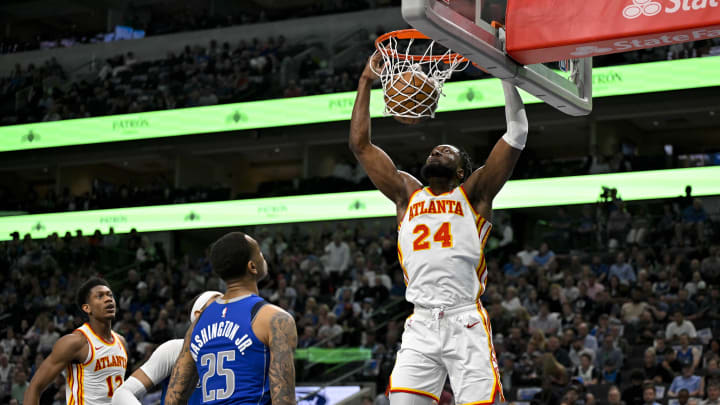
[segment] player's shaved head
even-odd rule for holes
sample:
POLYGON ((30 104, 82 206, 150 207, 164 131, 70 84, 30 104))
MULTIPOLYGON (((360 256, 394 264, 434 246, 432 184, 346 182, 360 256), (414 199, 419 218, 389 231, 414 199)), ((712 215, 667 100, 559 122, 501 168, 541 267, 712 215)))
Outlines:
POLYGON ((242 232, 232 232, 223 236, 213 244, 210 253, 210 262, 214 271, 225 281, 243 278, 247 274, 248 264, 254 252, 254 247, 247 236, 242 232))

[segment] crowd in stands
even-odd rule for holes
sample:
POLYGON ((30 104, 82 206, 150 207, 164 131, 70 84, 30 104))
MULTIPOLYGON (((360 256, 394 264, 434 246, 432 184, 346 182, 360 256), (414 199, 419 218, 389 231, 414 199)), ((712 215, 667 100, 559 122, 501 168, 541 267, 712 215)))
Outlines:
MULTIPOLYGON (((211 40, 207 46, 188 45, 180 52, 167 52, 165 57, 150 61, 137 61, 132 51, 109 59, 95 66, 96 72, 90 79, 84 78, 69 81, 67 72, 53 58, 41 65, 16 66, 9 76, 0 78, 0 125, 12 125, 30 122, 49 121, 240 102, 245 101, 349 91, 355 89, 357 80, 372 49, 372 42, 368 40, 367 47, 355 48, 357 56, 341 66, 335 66, 327 50, 316 54, 306 53, 295 61, 293 57, 318 44, 293 43, 280 36, 276 38, 241 40, 237 44, 221 43, 211 40)), ((720 54, 720 40, 715 39, 606 56, 596 58, 596 66, 612 65, 714 55, 720 54)), ((455 80, 488 77, 482 71, 471 66, 466 71, 454 74, 455 80)), ((378 28, 378 34, 386 30, 378 28)))
MULTIPOLYGON (((683 198, 627 206, 615 192, 597 206, 559 207, 555 216, 539 225, 523 240, 516 239, 522 228, 503 212, 496 216, 494 233, 487 245, 489 280, 482 301, 490 314, 497 358, 506 397, 539 405, 691 403, 716 405, 720 391, 720 251, 718 222, 689 191, 683 198)), ((110 279, 120 309, 114 328, 128 339, 132 369, 139 365, 159 342, 183 336, 188 324, 188 305, 196 294, 208 289, 223 290, 223 282, 212 273, 206 254, 168 254, 164 245, 136 232, 125 235, 97 231, 94 235, 70 234, 35 240, 15 234, 13 240, 0 243, 0 317, 4 326, 0 338, 0 401, 19 400, 31 377, 58 337, 82 323, 72 295, 81 281, 96 273, 110 279)), ((268 262, 271 276, 260 284, 261 295, 295 315, 300 347, 361 347, 371 349, 372 357, 353 378, 375 382, 380 393, 386 385, 400 342, 403 321, 412 308, 402 301, 405 287, 397 260, 395 227, 389 219, 386 227, 371 227, 362 222, 296 226, 280 231, 260 227, 253 230, 268 262)), ((297 368, 300 382, 328 378, 321 366, 301 362, 297 368)), ((62 377, 47 392, 43 403, 63 403, 62 377)), ((375 403, 385 403, 381 394, 375 403)))
POLYGON ((123 184, 119 185, 95 179, 92 184, 91 191, 78 195, 73 195, 68 188, 64 188, 60 194, 56 193, 52 190, 40 194, 30 187, 23 193, 16 194, 4 187, 0 186, 0 210, 19 211, 34 213, 65 212, 156 205, 192 203, 214 201, 222 201, 230 199, 230 190, 222 187, 205 187, 171 188, 156 181, 147 186, 140 187, 123 184))
MULTIPOLYGON (((285 8, 264 8, 257 4, 244 10, 233 13, 221 12, 211 12, 209 3, 199 10, 188 5, 178 10, 168 10, 166 5, 158 6, 152 4, 145 6, 129 3, 124 11, 121 25, 144 31, 142 37, 200 30, 212 29, 297 18, 356 11, 372 8, 395 6, 400 5, 398 0, 334 0, 332 1, 318 1, 302 7, 289 10, 285 8)), ((113 41, 118 39, 112 33, 81 30, 77 24, 69 24, 60 29, 40 33, 31 38, 26 36, 22 38, 6 35, 0 38, 0 55, 42 49, 65 48, 83 44, 113 41)))
POLYGON ((562 207, 540 232, 545 235, 538 249, 528 245, 518 252, 510 251, 506 260, 489 262, 493 279, 482 299, 491 316, 504 389, 514 398, 538 404, 637 404, 676 403, 717 404, 720 393, 720 373, 717 368, 720 285, 720 251, 717 222, 712 222, 699 200, 689 196, 650 205, 650 214, 646 206, 626 207, 622 200, 615 198, 597 206, 596 212, 586 206, 579 215, 572 216, 562 207))
POLYGON ((282 36, 275 38, 243 40, 232 46, 226 42, 221 44, 213 40, 206 46, 186 46, 179 52, 167 52, 166 57, 139 63, 132 52, 109 59, 97 66, 97 72, 88 79, 68 82, 66 73, 54 58, 39 66, 30 65, 25 68, 17 65, 9 77, 0 78, 0 110, 4 113, 0 124, 4 125, 89 117, 221 104, 296 95, 330 93, 352 89, 365 59, 359 57, 357 62, 342 69, 329 69, 326 60, 317 60, 308 55, 298 60, 297 69, 302 81, 288 80, 286 87, 281 80, 293 57, 307 49, 307 44, 289 42, 282 36))

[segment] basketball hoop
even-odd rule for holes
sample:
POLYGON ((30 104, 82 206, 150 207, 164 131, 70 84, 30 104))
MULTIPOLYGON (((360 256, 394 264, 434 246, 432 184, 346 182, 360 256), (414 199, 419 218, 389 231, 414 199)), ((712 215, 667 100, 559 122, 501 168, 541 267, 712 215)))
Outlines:
POLYGON ((384 64, 381 72, 375 72, 380 78, 385 96, 385 107, 384 114, 409 119, 433 118, 439 96, 445 81, 450 78, 453 72, 465 69, 470 62, 461 55, 443 47, 430 38, 415 29, 406 29, 386 33, 375 40, 376 51, 382 55, 384 64))

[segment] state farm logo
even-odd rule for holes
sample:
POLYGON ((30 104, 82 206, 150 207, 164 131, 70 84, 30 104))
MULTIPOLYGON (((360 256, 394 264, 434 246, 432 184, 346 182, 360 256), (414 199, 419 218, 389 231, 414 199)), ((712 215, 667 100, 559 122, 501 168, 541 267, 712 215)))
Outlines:
POLYGON ((662 10, 662 4, 651 0, 633 0, 633 4, 626 6, 623 10, 623 16, 628 19, 633 19, 638 17, 641 15, 649 16, 653 16, 659 14, 662 10))
POLYGON ((642 15, 647 16, 654 16, 663 11, 668 14, 672 14, 679 11, 686 12, 691 12, 708 8, 714 8, 720 6, 720 3, 716 0, 667 0, 671 5, 663 9, 663 5, 660 1, 646 0, 632 0, 633 4, 626 6, 623 10, 623 16, 628 19, 634 19, 642 15))

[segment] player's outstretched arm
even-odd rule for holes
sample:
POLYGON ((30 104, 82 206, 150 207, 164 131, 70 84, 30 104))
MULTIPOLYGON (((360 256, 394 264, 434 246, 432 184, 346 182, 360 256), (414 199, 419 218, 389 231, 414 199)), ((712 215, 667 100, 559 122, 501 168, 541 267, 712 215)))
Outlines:
POLYGON ((24 395, 23 404, 31 405, 35 405, 39 404, 39 400, 42 393, 61 371, 70 364, 74 362, 84 362, 87 355, 88 345, 88 341, 81 335, 74 333, 63 336, 56 342, 50 355, 43 361, 33 377, 24 395))
POLYGON ((297 332, 295 322, 292 316, 283 310, 276 310, 269 319, 268 339, 271 357, 270 360, 269 371, 271 400, 273 405, 296 405, 295 388, 294 351, 297 345, 297 332))
POLYGON ((464 187, 472 203, 479 213, 489 212, 494 198, 510 177, 521 153, 525 146, 528 130, 528 123, 524 105, 515 86, 508 82, 502 80, 502 85, 505 97, 505 110, 507 126, 507 131, 499 141, 494 146, 484 166, 476 170, 465 183, 464 187))
POLYGON ((197 384, 198 379, 198 375, 195 363, 190 352, 190 342, 195 323, 193 323, 187 330, 182 350, 172 370, 165 400, 165 405, 175 405, 186 404, 197 384))
POLYGON ((157 347, 145 364, 133 372, 131 376, 115 391, 112 400, 112 405, 141 405, 140 401, 151 388, 159 382, 170 376, 174 364, 179 355, 182 350, 184 339, 174 339, 164 343, 157 347))
POLYGON ((421 186, 419 181, 407 173, 399 171, 389 156, 381 149, 371 142, 371 131, 369 107, 370 92, 373 81, 377 79, 377 75, 373 70, 378 71, 382 69, 383 60, 379 53, 375 53, 369 60, 360 78, 355 103, 353 108, 349 141, 349 147, 367 173, 369 178, 382 193, 402 208, 410 193, 421 186))

